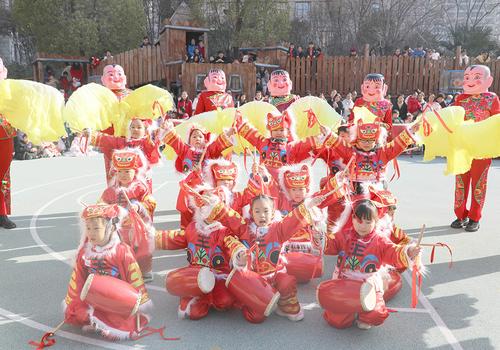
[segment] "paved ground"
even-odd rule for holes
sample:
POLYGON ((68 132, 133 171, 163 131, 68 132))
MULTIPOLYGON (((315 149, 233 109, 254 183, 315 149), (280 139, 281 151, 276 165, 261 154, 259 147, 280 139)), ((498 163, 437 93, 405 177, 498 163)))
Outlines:
MULTIPOLYGON (((499 321, 500 263, 500 161, 494 162, 490 172, 488 195, 481 230, 475 234, 450 229, 453 187, 453 178, 443 176, 444 162, 422 163, 420 158, 400 157, 401 179, 390 185, 400 200, 397 221, 413 235, 424 222, 428 227, 425 242, 445 241, 453 247, 454 267, 448 270, 448 254, 439 250, 435 263, 429 266, 429 275, 425 278, 419 305, 416 310, 410 310, 410 290, 408 282, 389 306, 399 311, 390 316, 383 326, 365 332, 354 328, 342 331, 331 328, 323 321, 320 310, 315 303, 315 288, 320 280, 299 287, 299 298, 307 312, 303 322, 294 323, 274 315, 261 325, 253 325, 246 322, 238 310, 224 313, 212 312, 206 319, 196 322, 177 319, 177 299, 164 292, 164 278, 166 271, 186 264, 184 251, 156 252, 154 262, 155 280, 148 288, 156 307, 153 316, 153 327, 166 326, 166 335, 180 337, 177 342, 164 342, 153 336, 134 342, 110 343, 66 325, 57 338, 55 349, 274 349, 282 348, 351 349, 500 349, 499 321)), ((0 228, 0 349, 25 349, 29 339, 37 339, 62 319, 61 304, 70 274, 72 261, 79 239, 78 213, 81 209, 80 202, 90 203, 96 200, 104 185, 103 164, 100 156, 85 159, 63 158, 16 162, 12 165, 14 217, 19 228, 9 231, 0 228)), ((163 166, 154 170, 155 194, 158 204, 155 220, 157 228, 174 228, 178 226, 178 216, 174 210, 178 177, 173 171, 171 162, 164 162, 163 166)), ((335 259, 327 258, 327 277, 330 273, 335 259)), ((318 180, 324 172, 319 165, 316 170, 318 180)), ((428 250, 424 261, 429 262, 428 250)))

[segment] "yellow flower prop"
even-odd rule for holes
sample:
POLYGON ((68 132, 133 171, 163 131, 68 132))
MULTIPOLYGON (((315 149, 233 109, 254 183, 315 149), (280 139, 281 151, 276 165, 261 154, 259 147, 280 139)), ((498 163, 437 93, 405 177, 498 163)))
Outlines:
POLYGON ((35 144, 39 144, 45 141, 55 141, 66 134, 62 117, 62 112, 64 105, 64 96, 56 89, 47 85, 31 81, 10 79, 6 79, 0 82, 0 112, 14 128, 19 129, 26 133, 31 141, 35 144))

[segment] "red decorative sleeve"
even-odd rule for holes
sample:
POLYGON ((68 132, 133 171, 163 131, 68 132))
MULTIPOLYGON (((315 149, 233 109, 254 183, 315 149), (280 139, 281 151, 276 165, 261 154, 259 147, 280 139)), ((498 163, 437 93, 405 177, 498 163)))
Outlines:
POLYGON ((163 142, 173 148, 179 158, 184 158, 186 153, 188 152, 190 147, 186 144, 176 132, 175 129, 171 129, 164 137, 163 142))
POLYGON ((265 146, 266 146, 268 139, 267 139, 262 135, 261 135, 259 131, 247 122, 245 122, 241 124, 241 125, 238 129, 238 133, 244 138, 251 144, 259 150, 260 150, 265 146))
POLYGON ((158 250, 175 250, 182 249, 186 248, 188 243, 185 230, 178 229, 176 230, 157 230, 155 234, 155 248, 158 250))
POLYGON ((146 137, 139 140, 130 140, 126 143, 128 147, 140 147, 144 154, 147 160, 151 164, 158 164, 160 157, 159 146, 159 141, 154 142, 148 134, 146 137))
POLYGON ((304 204, 301 204, 283 218, 283 220, 279 222, 271 224, 270 229, 269 228, 270 233, 274 231, 278 237, 278 241, 282 244, 293 236, 297 231, 297 230, 313 223, 312 219, 307 208, 306 208, 304 204))
POLYGON ((75 325, 84 325, 89 323, 88 312, 88 305, 80 300, 80 294, 88 275, 87 271, 83 265, 83 247, 78 253, 74 268, 73 269, 68 287, 67 294, 65 298, 65 322, 75 325))
POLYGON ((391 234, 390 238, 393 243, 398 245, 401 244, 406 244, 410 243, 411 239, 402 229, 394 225, 391 234))
POLYGON ((117 248, 117 255, 116 255, 123 267, 123 271, 125 271, 124 280, 132 285, 142 296, 141 301, 141 305, 150 300, 149 296, 144 283, 142 274, 139 266, 129 246, 121 242, 117 248))
POLYGON ((211 143, 207 146, 206 155, 206 159, 213 159, 221 157, 222 152, 233 145, 230 139, 223 133, 222 133, 211 143))
POLYGON ((205 221, 208 223, 212 223, 216 221, 220 222, 224 226, 230 230, 241 240, 248 240, 248 225, 242 217, 234 210, 225 206, 223 202, 220 202, 214 206, 209 216, 205 221))
POLYGON ((125 138, 123 137, 111 136, 101 132, 95 132, 91 137, 91 144, 101 149, 103 153, 110 152, 112 153, 113 150, 126 148, 127 142, 125 138))
POLYGON ((493 115, 500 114, 500 102, 499 97, 495 95, 493 101, 492 100, 492 105, 490 111, 490 115, 493 115))
POLYGON ((380 159, 385 165, 390 161, 395 158, 403 152, 407 147, 416 142, 408 129, 405 129, 393 140, 379 150, 380 154, 380 159))
POLYGON ((326 138, 323 144, 323 147, 329 148, 331 151, 336 152, 339 157, 344 159, 346 160, 350 160, 354 152, 352 148, 345 143, 342 139, 332 132, 326 138))
POLYGON ((377 243, 379 246, 380 255, 382 262, 393 266, 396 268, 408 268, 410 263, 406 253, 407 245, 396 245, 387 239, 383 237, 378 237, 377 243))
POLYGON ((310 157, 311 155, 311 151, 318 147, 316 142, 315 137, 311 136, 303 140, 293 142, 289 144, 290 150, 289 154, 291 163, 298 163, 310 157))
POLYGON ((194 115, 196 115, 202 113, 206 111, 204 100, 205 100, 205 95, 203 91, 199 96, 198 99, 194 115))
POLYGON ((327 255, 338 255, 338 254, 342 247, 341 246, 343 234, 341 233, 334 234, 332 233, 328 233, 325 238, 325 243, 324 254, 327 255))

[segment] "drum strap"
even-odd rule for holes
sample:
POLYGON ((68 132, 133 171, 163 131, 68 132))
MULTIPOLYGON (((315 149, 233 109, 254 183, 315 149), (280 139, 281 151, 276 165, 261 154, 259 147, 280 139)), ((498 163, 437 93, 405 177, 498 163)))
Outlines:
POLYGON ((139 334, 139 335, 131 337, 131 339, 135 341, 152 335, 158 333, 161 339, 164 340, 169 341, 180 340, 180 337, 171 338, 167 337, 164 336, 164 331, 166 327, 165 326, 160 328, 146 327, 145 326, 139 334))

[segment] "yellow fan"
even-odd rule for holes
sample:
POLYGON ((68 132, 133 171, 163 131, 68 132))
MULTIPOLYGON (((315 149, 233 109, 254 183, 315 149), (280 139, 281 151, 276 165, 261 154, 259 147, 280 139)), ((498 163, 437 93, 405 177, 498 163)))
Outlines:
POLYGON ((47 85, 31 81, 23 80, 6 79, 0 82, 0 114, 4 115, 13 127, 19 129, 28 134, 29 139, 35 144, 39 144, 45 141, 55 141, 66 134, 62 117, 62 112, 64 105, 64 96, 56 89, 47 85))
POLYGON ((116 136, 126 136, 128 131, 128 127, 131 120, 135 118, 152 120, 162 115, 173 108, 174 104, 171 94, 165 90, 150 84, 148 84, 133 91, 119 102, 120 113, 119 117, 113 120, 114 127, 116 136))
MULTIPOLYGON (((269 132, 266 127, 267 121, 267 114, 273 112, 278 112, 278 109, 274 106, 266 102, 258 101, 254 101, 247 103, 237 109, 239 110, 242 114, 244 120, 246 120, 254 127, 265 137, 269 137, 269 132)), ((255 148, 250 143, 240 136, 236 136, 236 143, 234 148, 234 152, 240 154, 244 152, 245 147, 249 149, 249 150, 253 150, 255 148)))
POLYGON ((373 123, 377 117, 377 116, 370 111, 370 110, 365 107, 355 107, 353 108, 354 118, 353 122, 355 126, 360 119, 365 123, 373 123))
MULTIPOLYGON (((205 112, 194 116, 175 127, 176 133, 181 137, 183 141, 187 143, 188 132, 193 124, 197 124, 215 135, 222 133, 224 128, 230 128, 233 122, 235 110, 234 108, 227 108, 229 109, 205 112)), ((176 157, 175 151, 167 144, 163 152, 166 157, 171 160, 176 157)))
POLYGON ((70 127, 80 131, 86 128, 90 128, 96 130, 103 130, 111 126, 114 120, 118 118, 120 114, 118 100, 114 93, 109 89, 99 84, 91 83, 83 86, 76 90, 71 96, 67 102, 63 114, 64 120, 67 121, 70 127))
POLYGON ((459 142, 471 155, 475 159, 495 158, 500 156, 500 113, 475 124, 472 120, 463 122, 458 131, 457 137, 459 142))
POLYGON ((291 104, 287 109, 294 122, 295 127, 295 131, 299 139, 303 139, 309 136, 314 136, 320 133, 319 125, 317 123, 311 127, 308 127, 308 111, 312 110, 320 124, 328 127, 335 131, 340 126, 342 119, 340 115, 324 100, 318 97, 312 96, 307 96, 299 99, 291 104))

